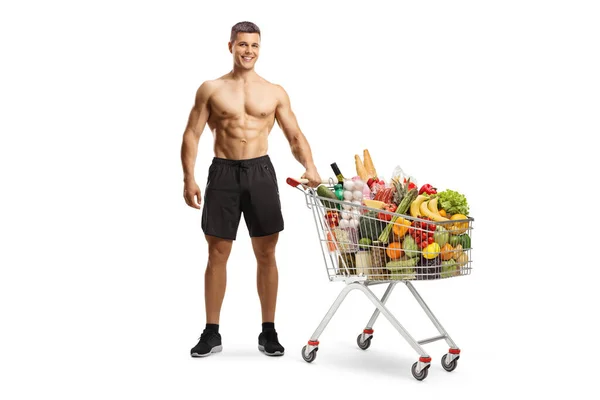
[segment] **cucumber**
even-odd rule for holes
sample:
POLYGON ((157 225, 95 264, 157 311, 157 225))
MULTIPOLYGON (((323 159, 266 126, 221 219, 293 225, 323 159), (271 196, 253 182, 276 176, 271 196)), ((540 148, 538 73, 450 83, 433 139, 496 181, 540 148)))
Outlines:
MULTIPOLYGON (((334 192, 333 192, 323 185, 319 185, 317 189, 317 195, 324 198, 328 198, 334 200, 338 200, 334 192)), ((326 200, 320 199, 322 203, 326 208, 335 209, 339 209, 339 204, 333 203, 335 202, 330 202, 326 200)))

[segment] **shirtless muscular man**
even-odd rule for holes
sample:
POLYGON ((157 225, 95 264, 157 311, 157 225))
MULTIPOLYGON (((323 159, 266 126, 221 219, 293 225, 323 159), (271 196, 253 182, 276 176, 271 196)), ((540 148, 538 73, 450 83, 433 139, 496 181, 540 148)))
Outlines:
POLYGON ((206 81, 199 87, 183 137, 181 154, 184 176, 184 197, 188 206, 199 209, 202 200, 200 188, 195 180, 194 170, 199 140, 207 123, 214 136, 214 157, 208 171, 201 225, 208 244, 208 261, 205 273, 205 297, 206 325, 197 345, 190 350, 193 357, 203 357, 222 350, 221 336, 219 332, 219 317, 226 286, 226 266, 242 213, 248 229, 257 263, 257 286, 262 312, 262 330, 258 339, 259 350, 268 355, 283 355, 284 347, 279 343, 274 324, 278 281, 275 251, 279 233, 284 227, 276 174, 268 155, 268 136, 276 120, 290 144, 293 155, 306 169, 302 177, 309 180, 309 186, 316 187, 322 181, 313 162, 310 146, 298 125, 286 91, 279 85, 270 83, 255 72, 254 67, 260 52, 260 29, 252 22, 240 22, 232 27, 229 50, 233 57, 233 70, 217 79, 206 81))

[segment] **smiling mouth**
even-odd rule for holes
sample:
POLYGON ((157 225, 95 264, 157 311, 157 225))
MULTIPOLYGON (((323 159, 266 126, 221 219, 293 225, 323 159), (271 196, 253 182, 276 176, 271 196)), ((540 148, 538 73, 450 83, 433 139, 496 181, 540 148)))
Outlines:
POLYGON ((251 61, 253 58, 254 57, 241 57, 246 61, 251 61))

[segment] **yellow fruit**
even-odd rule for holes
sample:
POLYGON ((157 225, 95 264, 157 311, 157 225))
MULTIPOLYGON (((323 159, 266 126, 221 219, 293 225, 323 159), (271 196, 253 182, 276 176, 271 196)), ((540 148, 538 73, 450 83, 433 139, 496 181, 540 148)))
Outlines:
POLYGON ((452 257, 454 260, 458 260, 463 253, 463 248, 461 244, 459 244, 453 249, 452 253, 452 257))
POLYGON ((423 257, 427 259, 432 259, 438 256, 441 250, 440 246, 436 243, 435 242, 431 244, 430 244, 423 249, 423 257))
POLYGON ((440 214, 438 210, 438 197, 434 197, 433 199, 429 200, 427 206, 429 210, 433 213, 437 215, 441 215, 440 214))
POLYGON ((423 195, 418 195, 412 203, 411 202, 410 209, 410 215, 413 217, 419 217, 421 216, 420 211, 420 207, 422 203, 426 200, 427 200, 427 197, 423 195))
MULTIPOLYGON (((469 227, 469 223, 470 222, 467 221, 463 222, 459 222, 455 223, 449 227, 449 230, 451 234, 455 235, 459 235, 466 232, 469 227)), ((450 220, 466 220, 469 218, 468 217, 462 214, 455 214, 451 216, 450 220)))
POLYGON ((429 209, 428 204, 431 201, 429 200, 421 203, 420 202, 419 210, 421 215, 424 216, 429 217, 431 220, 436 221, 447 221, 448 219, 439 215, 433 212, 429 209))
POLYGON ((439 211, 439 215, 441 215, 443 217, 447 217, 446 211, 444 209, 440 209, 439 211))

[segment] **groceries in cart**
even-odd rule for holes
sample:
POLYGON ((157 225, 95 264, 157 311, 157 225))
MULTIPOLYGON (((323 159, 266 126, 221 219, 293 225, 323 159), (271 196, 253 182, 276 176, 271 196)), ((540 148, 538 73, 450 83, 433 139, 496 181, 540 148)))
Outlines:
POLYGON ((369 280, 430 280, 465 275, 470 273, 471 221, 466 196, 452 189, 440 190, 428 183, 419 186, 415 178, 407 174, 398 166, 394 169, 388 182, 378 175, 369 152, 366 148, 362 157, 355 155, 356 176, 349 178, 345 177, 336 163, 331 164, 336 179, 319 186, 316 191, 322 208, 323 243, 336 260, 334 275, 363 278, 369 280))

